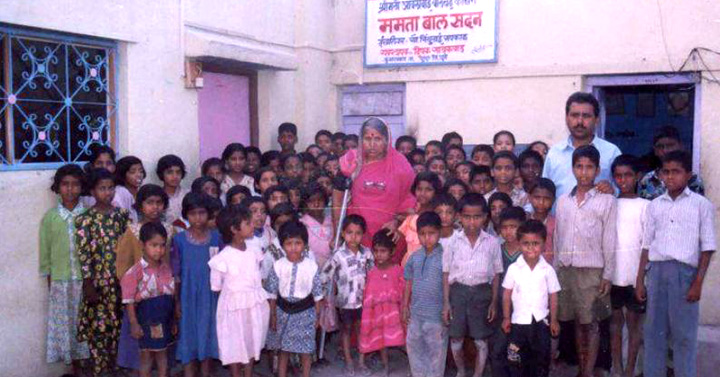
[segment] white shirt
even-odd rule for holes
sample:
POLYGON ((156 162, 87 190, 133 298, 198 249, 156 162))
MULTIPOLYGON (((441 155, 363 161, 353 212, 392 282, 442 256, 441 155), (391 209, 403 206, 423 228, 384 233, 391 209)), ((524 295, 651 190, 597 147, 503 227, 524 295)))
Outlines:
POLYGON ((641 198, 628 199, 620 197, 617 201, 617 225, 616 229, 617 233, 615 253, 615 267, 612 279, 612 284, 618 286, 635 286, 642 250, 642 243, 644 231, 646 212, 647 207, 651 201, 641 198))
POLYGON ((504 289, 512 290, 512 303, 513 311, 511 319, 512 324, 527 325, 532 324, 533 319, 538 322, 546 318, 549 313, 549 295, 560 291, 561 287, 554 270, 541 255, 537 264, 532 270, 522 255, 514 263, 510 265, 502 285, 504 289))
POLYGON ((488 283, 491 283, 495 275, 503 272, 500 243, 498 239, 484 231, 481 231, 474 245, 471 245, 469 240, 462 230, 458 230, 453 235, 446 249, 443 244, 443 272, 448 274, 448 279, 450 283, 459 283, 465 285, 471 286, 488 283))
MULTIPOLYGON (((294 290, 292 295, 290 294, 291 286, 293 282, 293 267, 295 264, 291 262, 286 258, 282 258, 274 263, 273 269, 278 279, 278 292, 281 297, 288 299, 290 298, 303 299, 312 293, 314 279, 318 271, 317 263, 308 258, 305 258, 297 264, 297 271, 294 283, 294 290)), ((269 293, 269 297, 274 300, 277 296, 275 294, 269 293)), ((321 300, 323 296, 314 296, 315 301, 321 300)))
POLYGON ((167 222, 171 224, 178 219, 182 219, 182 202, 185 196, 190 190, 184 188, 178 187, 173 195, 168 197, 169 201, 168 207, 165 214, 165 218, 167 222))
POLYGON ((115 189, 115 194, 112 203, 115 207, 120 208, 126 209, 129 213, 129 218, 134 222, 138 222, 138 215, 133 206, 135 203, 135 198, 133 195, 125 186, 117 185, 115 189))

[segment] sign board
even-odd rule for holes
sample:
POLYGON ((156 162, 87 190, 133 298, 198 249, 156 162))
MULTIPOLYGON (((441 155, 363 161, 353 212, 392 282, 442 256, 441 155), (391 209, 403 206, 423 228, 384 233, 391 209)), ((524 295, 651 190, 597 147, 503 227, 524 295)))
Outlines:
POLYGON ((497 62, 497 0, 366 0, 366 27, 364 59, 366 67, 385 67, 439 64, 458 64, 492 62, 497 62))

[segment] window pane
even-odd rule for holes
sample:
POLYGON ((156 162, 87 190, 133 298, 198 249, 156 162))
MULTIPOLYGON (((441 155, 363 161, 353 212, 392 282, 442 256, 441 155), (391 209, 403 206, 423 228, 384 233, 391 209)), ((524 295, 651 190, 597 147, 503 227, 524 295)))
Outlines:
POLYGON ((90 48, 82 46, 71 46, 69 49, 69 60, 68 68, 71 79, 69 85, 69 95, 75 103, 79 102, 88 103, 105 104, 108 85, 107 78, 107 61, 108 57, 105 49, 90 48))
POLYGON ((90 105, 74 105, 71 111, 70 118, 70 133, 72 142, 70 144, 70 161, 86 161, 88 158, 89 147, 93 144, 108 144, 109 140, 109 126, 107 118, 107 111, 106 106, 90 105))
POLYGON ((67 141, 66 112, 62 106, 50 106, 46 103, 38 102, 26 102, 13 107, 14 127, 14 155, 16 163, 43 163, 62 162, 67 160, 67 141))
POLYGON ((64 98, 66 80, 65 67, 66 54, 64 46, 59 43, 13 37, 11 41, 12 57, 12 78, 13 82, 12 89, 19 102, 23 100, 44 101, 51 101, 61 106, 64 98))

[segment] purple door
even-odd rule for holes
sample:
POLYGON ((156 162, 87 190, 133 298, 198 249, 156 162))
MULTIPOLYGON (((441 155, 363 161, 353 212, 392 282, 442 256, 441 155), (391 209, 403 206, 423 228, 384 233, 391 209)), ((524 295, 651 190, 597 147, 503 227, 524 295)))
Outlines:
POLYGON ((250 118, 249 95, 249 77, 208 72, 203 72, 204 87, 198 91, 198 98, 199 108, 198 113, 200 148, 200 157, 201 161, 211 157, 219 157, 226 145, 232 142, 239 142, 245 145, 250 145, 250 118))

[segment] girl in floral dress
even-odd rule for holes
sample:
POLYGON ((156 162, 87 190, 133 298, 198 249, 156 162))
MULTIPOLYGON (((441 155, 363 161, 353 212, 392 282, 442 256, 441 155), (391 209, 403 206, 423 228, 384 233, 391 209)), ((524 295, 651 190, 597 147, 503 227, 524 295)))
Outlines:
POLYGON ((128 225, 128 214, 126 210, 113 207, 112 202, 115 190, 113 175, 103 168, 90 172, 89 187, 96 202, 95 205, 82 214, 77 216, 75 224, 77 229, 76 244, 83 282, 83 297, 78 328, 78 340, 88 342, 93 375, 114 370, 117 350, 117 343, 120 327, 120 290, 115 265, 115 251, 118 239, 128 225))

